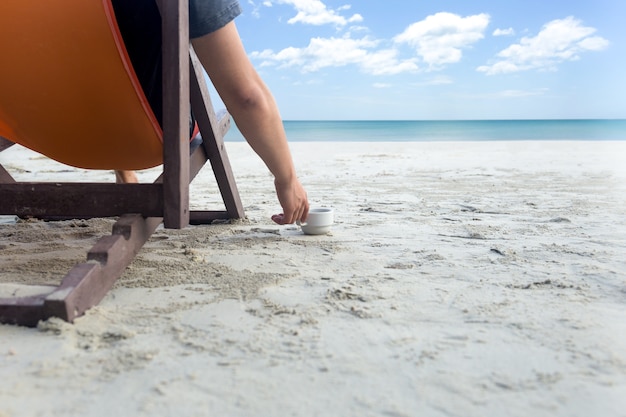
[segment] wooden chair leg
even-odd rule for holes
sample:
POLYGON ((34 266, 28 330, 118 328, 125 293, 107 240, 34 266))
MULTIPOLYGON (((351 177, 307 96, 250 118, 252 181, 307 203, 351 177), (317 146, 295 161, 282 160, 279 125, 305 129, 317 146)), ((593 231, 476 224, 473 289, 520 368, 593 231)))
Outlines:
POLYGON ((101 301, 155 230, 162 220, 161 218, 144 218, 139 215, 124 215, 113 226, 112 234, 101 238, 88 253, 86 262, 76 265, 63 279, 60 285, 50 293, 39 296, 22 298, 0 299, 0 323, 16 324, 27 326, 36 326, 39 321, 54 317, 58 317, 70 322, 101 301))
POLYGON ((190 112, 189 95, 189 43, 188 0, 162 1, 160 5, 163 39, 162 45, 163 63, 163 157, 164 176, 163 180, 165 205, 164 210, 164 227, 169 228, 182 228, 189 224, 189 116, 190 112))
POLYGON ((218 120, 213 108, 207 86, 204 79, 204 73, 200 62, 192 48, 190 48, 190 66, 191 70, 190 81, 192 108, 203 138, 203 145, 209 159, 228 214, 230 218, 244 218, 245 214, 225 146, 224 137, 230 125, 230 115, 226 114, 218 120))

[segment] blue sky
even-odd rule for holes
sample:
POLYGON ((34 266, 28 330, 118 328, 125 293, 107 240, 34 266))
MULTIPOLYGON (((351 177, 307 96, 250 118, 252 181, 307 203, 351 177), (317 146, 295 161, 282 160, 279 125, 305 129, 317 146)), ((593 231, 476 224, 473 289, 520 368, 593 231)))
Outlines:
POLYGON ((462 0, 421 1, 417 0, 240 0, 245 12, 236 21, 251 60, 273 92, 284 120, 375 119, 502 119, 549 118, 626 118, 626 0, 571 1, 557 0, 512 0, 508 1, 462 0))

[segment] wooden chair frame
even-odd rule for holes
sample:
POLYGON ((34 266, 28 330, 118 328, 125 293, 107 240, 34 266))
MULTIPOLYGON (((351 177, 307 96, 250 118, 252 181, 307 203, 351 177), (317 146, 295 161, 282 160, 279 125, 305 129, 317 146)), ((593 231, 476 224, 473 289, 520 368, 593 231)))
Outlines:
MULTIPOLYGON (((228 114, 218 120, 212 106, 202 67, 189 43, 188 0, 157 1, 162 15, 163 56, 163 173, 153 184, 146 184, 17 182, 0 164, 0 214, 12 214, 21 217, 33 217, 52 220, 120 216, 110 235, 102 237, 88 252, 86 262, 76 265, 62 280, 59 286, 47 294, 28 297, 0 299, 0 322, 31 326, 50 317, 58 317, 71 322, 103 298, 161 222, 167 228, 183 228, 190 224, 207 224, 217 219, 243 218, 245 215, 225 148, 223 138, 230 126, 230 118, 228 114), (208 160, 210 161, 225 207, 225 211, 189 211, 189 184, 208 160), (203 138, 203 144, 190 156, 188 143, 190 103, 203 138)), ((8 140, 0 137, 0 153, 14 144, 8 140)))

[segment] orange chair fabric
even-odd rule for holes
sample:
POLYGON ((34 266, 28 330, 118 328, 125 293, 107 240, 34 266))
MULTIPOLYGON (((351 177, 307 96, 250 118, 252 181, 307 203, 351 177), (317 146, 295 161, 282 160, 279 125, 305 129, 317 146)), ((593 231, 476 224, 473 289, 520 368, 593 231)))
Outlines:
POLYGON ((65 164, 88 169, 143 169, 162 164, 162 131, 151 110, 132 68, 116 25, 113 10, 109 0, 56 0, 49 2, 37 0, 0 0, 0 135, 65 164))

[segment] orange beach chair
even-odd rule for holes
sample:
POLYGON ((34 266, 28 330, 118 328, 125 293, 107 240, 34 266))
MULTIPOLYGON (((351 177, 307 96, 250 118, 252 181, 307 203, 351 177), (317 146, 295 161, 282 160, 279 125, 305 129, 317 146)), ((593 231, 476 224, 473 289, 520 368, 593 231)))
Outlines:
POLYGON ((244 212, 222 139, 231 124, 228 114, 218 120, 212 108, 203 71, 188 41, 188 0, 158 0, 162 20, 163 88, 163 128, 159 125, 137 80, 119 32, 110 0, 56 0, 52 3, 29 0, 1 0, 0 8, 0 152, 17 143, 65 164, 85 169, 134 170, 163 165, 163 173, 154 184, 77 183, 20 183, 0 164, 0 213, 51 220, 119 216, 111 235, 102 237, 88 253, 86 262, 76 265, 62 280, 59 287, 47 294, 22 298, 0 299, 0 322, 34 326, 40 320, 55 316, 71 321, 101 300, 160 223, 169 228, 183 228, 190 223, 209 223, 216 219, 241 218, 244 212), (225 206, 223 211, 189 211, 189 184, 208 159, 211 163, 225 206), (203 138, 203 145, 189 155, 189 123, 190 105, 203 138))

